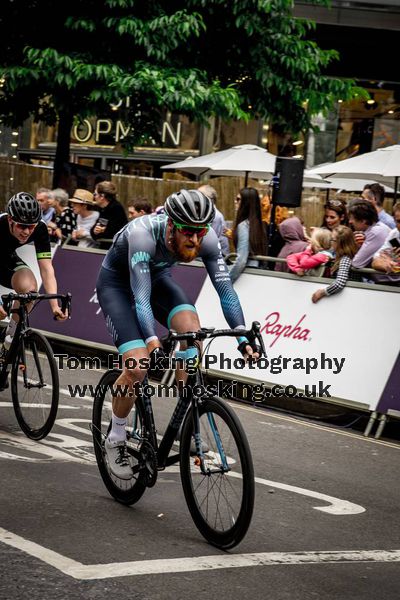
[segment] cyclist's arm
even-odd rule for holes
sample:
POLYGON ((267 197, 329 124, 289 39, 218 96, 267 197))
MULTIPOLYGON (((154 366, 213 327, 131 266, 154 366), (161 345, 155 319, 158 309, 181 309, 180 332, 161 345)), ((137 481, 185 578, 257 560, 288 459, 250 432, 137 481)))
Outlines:
MULTIPOLYGON (((38 262, 40 273, 45 291, 49 294, 57 294, 57 283, 53 266, 50 258, 43 258, 38 260, 38 262)), ((62 320, 66 319, 67 315, 62 312, 60 308, 56 299, 50 299, 49 302, 54 316, 62 320)))
MULTIPOLYGON (((49 294, 57 294, 57 283, 51 258, 51 251, 50 240, 47 227, 43 222, 40 222, 34 234, 34 242, 40 273, 45 291, 49 294)), ((64 314, 59 307, 56 299, 49 300, 49 301, 53 315, 62 320, 68 317, 64 314)))
POLYGON ((135 306, 137 315, 146 345, 150 353, 153 348, 161 345, 157 337, 155 330, 155 320, 150 302, 152 286, 150 268, 150 262, 155 253, 155 244, 150 232, 145 229, 137 228, 132 232, 129 242, 129 259, 130 283, 135 302, 135 306))

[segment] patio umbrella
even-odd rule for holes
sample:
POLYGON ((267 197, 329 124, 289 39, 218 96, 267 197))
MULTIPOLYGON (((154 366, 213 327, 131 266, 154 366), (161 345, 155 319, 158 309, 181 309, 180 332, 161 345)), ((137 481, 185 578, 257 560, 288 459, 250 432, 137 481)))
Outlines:
POLYGON ((205 174, 220 176, 244 176, 246 186, 249 178, 261 179, 272 177, 275 171, 276 156, 270 153, 265 149, 255 145, 246 144, 235 146, 225 150, 193 158, 189 158, 183 161, 162 166, 161 168, 165 170, 181 170, 199 176, 205 174))
POLYGON ((310 172, 329 178, 335 175, 345 178, 365 178, 376 181, 383 184, 394 184, 395 197, 396 197, 398 185, 398 179, 400 175, 400 145, 394 145, 347 159, 314 167, 310 172))
MULTIPOLYGON (((354 179, 342 177, 338 177, 330 177, 329 180, 325 180, 328 184, 330 189, 335 189, 343 191, 360 191, 360 192, 364 189, 365 185, 374 183, 377 180, 358 179, 354 179)), ((394 188, 390 187, 382 183, 385 193, 394 193, 394 188)))

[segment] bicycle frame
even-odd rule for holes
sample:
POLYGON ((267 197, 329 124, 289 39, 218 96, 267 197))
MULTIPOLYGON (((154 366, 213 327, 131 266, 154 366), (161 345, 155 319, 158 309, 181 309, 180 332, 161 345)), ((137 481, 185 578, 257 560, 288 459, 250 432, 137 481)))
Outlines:
MULTIPOLYGON (((23 359, 24 357, 25 347, 23 341, 25 335, 29 328, 29 313, 27 307, 28 304, 35 301, 39 301, 47 299, 61 299, 63 311, 68 310, 70 313, 71 298, 71 294, 61 295, 63 294, 40 294, 35 292, 31 292, 26 294, 18 294, 12 293, 1 296, 4 302, 4 308, 9 315, 17 314, 19 318, 13 338, 10 347, 3 358, 3 363, 0 367, 0 391, 4 389, 10 372, 10 368, 17 356, 21 344, 23 359), (13 309, 11 306, 14 301, 20 301, 18 308, 13 309)), ((24 384, 29 387, 26 374, 23 370, 24 384)), ((41 386, 43 383, 43 376, 41 372, 40 373, 41 386)), ((39 360, 35 362, 39 365, 39 360)))
MULTIPOLYGON (((206 475, 214 471, 206 470, 202 447, 199 412, 199 403, 202 399, 192 392, 195 384, 203 384, 203 378, 197 362, 195 374, 189 375, 185 388, 188 392, 179 398, 177 404, 164 434, 159 445, 157 440, 155 423, 151 400, 148 396, 143 395, 144 410, 146 423, 145 427, 150 438, 150 442, 157 454, 157 469, 161 470, 180 461, 179 453, 169 456, 172 447, 177 435, 180 426, 184 419, 190 403, 193 409, 193 416, 194 438, 196 449, 196 454, 199 460, 202 473, 206 475)), ((225 336, 223 335, 235 336, 239 334, 231 330, 222 330, 218 331, 204 329, 199 332, 192 334, 181 334, 171 333, 162 340, 168 349, 169 354, 172 350, 172 340, 185 340, 188 348, 197 347, 196 340, 225 336)), ((211 430, 214 436, 222 464, 222 471, 226 472, 230 470, 219 432, 213 416, 208 415, 211 430)), ((265 348, 261 336, 259 323, 253 323, 252 329, 244 333, 250 339, 259 339, 263 355, 265 355, 265 348)), ((134 474, 140 470, 140 464, 133 469, 134 474)), ((137 459, 141 454, 132 450, 137 459)))

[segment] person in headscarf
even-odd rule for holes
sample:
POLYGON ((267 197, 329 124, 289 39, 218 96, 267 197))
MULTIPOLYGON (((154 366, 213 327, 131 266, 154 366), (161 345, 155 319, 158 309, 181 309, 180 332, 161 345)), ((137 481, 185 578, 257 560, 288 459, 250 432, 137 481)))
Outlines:
MULTIPOLYGON (((308 242, 305 236, 304 229, 298 217, 294 216, 286 219, 279 225, 279 231, 285 243, 277 257, 286 259, 291 254, 304 251, 308 247, 308 242)), ((275 265, 275 272, 289 272, 287 264, 282 262, 275 265)))

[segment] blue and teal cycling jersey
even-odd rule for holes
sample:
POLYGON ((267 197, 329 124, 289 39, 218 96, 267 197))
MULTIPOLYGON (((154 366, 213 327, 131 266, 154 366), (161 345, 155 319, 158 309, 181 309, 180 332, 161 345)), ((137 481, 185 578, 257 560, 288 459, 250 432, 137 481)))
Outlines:
MULTIPOLYGON (((166 215, 151 214, 135 219, 129 223, 116 234, 112 245, 103 262, 102 268, 113 272, 123 278, 129 278, 131 288, 135 301, 136 311, 145 340, 155 337, 155 328, 154 317, 150 300, 153 285, 159 278, 164 276, 177 261, 176 258, 166 245, 166 231, 168 219, 166 215)), ((219 242, 214 230, 211 228, 202 240, 199 256, 203 262, 220 299, 222 309, 229 326, 233 328, 244 329, 245 324, 242 310, 237 294, 233 288, 228 269, 221 253, 219 242)))

